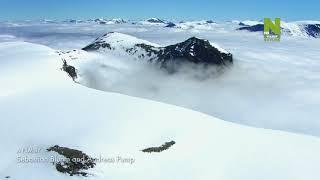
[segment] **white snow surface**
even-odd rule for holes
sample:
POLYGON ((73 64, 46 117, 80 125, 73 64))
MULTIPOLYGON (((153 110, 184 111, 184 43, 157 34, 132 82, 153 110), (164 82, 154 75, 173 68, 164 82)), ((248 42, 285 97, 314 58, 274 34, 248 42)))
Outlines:
POLYGON ((279 43, 272 42, 268 43, 264 42, 262 33, 253 33, 245 31, 237 31, 240 25, 229 22, 217 22, 212 29, 190 29, 168 28, 161 26, 152 26, 127 23, 121 24, 101 25, 94 22, 72 23, 60 23, 56 21, 49 23, 43 23, 36 21, 8 21, 0 23, 0 42, 6 42, 21 41, 44 45, 55 49, 64 51, 83 48, 97 38, 108 32, 117 32, 139 38, 139 42, 146 41, 165 46, 181 42, 193 36, 204 39, 216 44, 232 54, 234 59, 234 64, 221 75, 216 77, 214 68, 205 70, 200 67, 187 67, 173 75, 169 75, 152 66, 143 62, 136 62, 132 56, 120 56, 110 53, 89 53, 79 50, 71 53, 72 57, 67 54, 60 56, 68 59, 69 63, 77 67, 80 74, 79 82, 84 85, 108 92, 115 92, 172 104, 205 113, 223 120, 256 127, 280 130, 291 132, 320 136, 320 124, 318 120, 320 101, 319 93, 320 89, 319 56, 320 39, 303 36, 282 35, 279 43))
POLYGON ((112 47, 125 49, 132 48, 134 45, 139 44, 144 44, 151 45, 156 47, 160 46, 158 44, 152 43, 148 41, 126 34, 117 32, 111 32, 106 34, 101 37, 96 39, 93 43, 96 42, 104 42, 110 44, 112 47))
POLYGON ((158 18, 150 18, 148 19, 147 19, 143 21, 138 22, 138 24, 146 25, 153 26, 151 25, 161 26, 165 25, 166 22, 165 21, 158 18), (152 22, 153 21, 155 22, 152 22))
POLYGON ((221 47, 221 46, 215 43, 211 42, 210 41, 210 45, 214 47, 220 51, 221 52, 226 54, 231 53, 229 52, 221 47))
POLYGON ((138 57, 142 55, 147 58, 146 52, 144 51, 140 51, 140 49, 136 48, 139 52, 134 55, 132 55, 126 51, 133 48, 138 44, 143 44, 150 45, 155 47, 159 47, 159 45, 130 35, 117 32, 110 32, 98 38, 93 42, 91 43, 100 43, 104 44, 106 43, 110 46, 111 50, 110 51, 109 47, 103 48, 98 49, 98 52, 116 55, 121 56, 125 56, 128 58, 134 59, 134 56, 136 60, 140 59, 142 59, 138 57))
MULTIPOLYGON (((114 93, 95 90, 85 87, 73 82, 65 73, 60 70, 62 63, 60 58, 53 49, 45 46, 20 42, 0 43, 1 75, 0 102, 1 124, 0 137, 1 145, 0 178, 10 176, 11 179, 22 180, 47 179, 45 180, 80 179, 84 178, 76 176, 71 177, 57 172, 52 164, 46 163, 17 163, 17 158, 25 154, 17 154, 18 148, 31 147, 45 148, 55 144, 81 150, 93 157, 110 157, 133 158, 135 163, 98 163, 94 169, 88 170, 91 175, 88 179, 140 179, 155 179, 250 180, 260 179, 265 180, 295 180, 306 179, 315 180, 320 178, 318 167, 320 160, 320 139, 315 137, 300 135, 278 131, 248 127, 224 121, 214 117, 180 107, 114 93), (145 154, 139 150, 152 146, 158 146, 173 139, 177 143, 168 150, 158 154, 145 154)), ((47 157, 52 154, 42 151, 40 153, 28 155, 32 157, 47 157)), ((98 53, 91 56, 100 56, 98 53)))

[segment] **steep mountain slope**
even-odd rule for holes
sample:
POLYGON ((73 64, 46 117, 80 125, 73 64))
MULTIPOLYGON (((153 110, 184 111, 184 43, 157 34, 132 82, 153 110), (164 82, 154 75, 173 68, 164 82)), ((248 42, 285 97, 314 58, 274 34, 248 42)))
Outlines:
POLYGON ((109 93, 87 88, 75 83, 60 69, 63 64, 54 50, 43 46, 26 43, 0 43, 0 57, 4 63, 0 68, 1 74, 0 81, 1 85, 0 98, 1 128, 0 135, 1 147, 0 177, 19 180, 47 179, 45 180, 79 179, 83 177, 77 176, 72 177, 57 172, 51 163, 18 163, 16 158, 26 156, 30 158, 49 157, 53 155, 43 150, 55 144, 81 150, 93 157, 115 158, 115 161, 99 162, 96 167, 88 172, 93 175, 90 179, 176 179, 197 179, 242 180, 271 179, 282 180, 318 179, 320 175, 317 165, 320 161, 320 140, 317 138, 264 129, 252 128, 222 121, 216 118, 182 108, 174 106, 113 93, 109 93), (145 153, 140 150, 150 147, 156 147, 172 140, 176 143, 167 150, 156 154, 145 153), (35 147, 41 149, 36 154, 16 154, 19 149, 25 147, 35 147))

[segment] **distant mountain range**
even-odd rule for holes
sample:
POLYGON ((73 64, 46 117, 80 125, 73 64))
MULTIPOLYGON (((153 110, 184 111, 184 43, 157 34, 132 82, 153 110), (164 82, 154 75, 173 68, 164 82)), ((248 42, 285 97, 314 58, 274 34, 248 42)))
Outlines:
MULTIPOLYGON (((91 24, 93 23, 101 25, 119 25, 124 24, 142 26, 149 26, 178 29, 181 30, 201 30, 214 31, 218 28, 224 25, 230 25, 233 30, 238 31, 258 32, 262 32, 264 26, 262 21, 249 20, 241 21, 233 20, 235 21, 218 21, 218 22, 211 20, 185 21, 171 21, 158 18, 150 18, 143 20, 125 20, 121 18, 115 18, 111 19, 105 18, 95 18, 97 19, 81 20, 72 19, 60 20, 52 20, 44 19, 37 22, 44 24, 57 24, 61 23, 74 24, 84 24, 88 23, 91 24)), ((282 35, 288 36, 292 36, 312 38, 320 38, 320 21, 310 21, 297 21, 289 22, 281 21, 282 35)))
MULTIPOLYGON (((298 21, 294 22, 281 22, 281 24, 282 34, 286 35, 297 36, 311 37, 316 38, 320 38, 320 21, 298 21)), ((262 32, 264 28, 264 26, 262 22, 256 21, 245 21, 239 23, 240 28, 236 29, 239 30, 245 30, 251 32, 262 32)))

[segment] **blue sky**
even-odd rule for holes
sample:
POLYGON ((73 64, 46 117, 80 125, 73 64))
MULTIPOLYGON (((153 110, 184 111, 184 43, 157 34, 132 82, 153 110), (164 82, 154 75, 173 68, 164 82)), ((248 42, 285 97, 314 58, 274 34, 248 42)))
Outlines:
POLYGON ((71 18, 84 19, 100 17, 110 18, 115 17, 121 17, 127 19, 141 19, 151 17, 157 17, 169 19, 215 19, 220 20, 243 19, 261 19, 265 17, 273 18, 278 17, 289 20, 296 20, 309 19, 320 20, 320 15, 319 10, 320 4, 319 0, 298 1, 286 0, 244 0, 240 1, 222 0, 158 0, 73 0, 0 0, 0 19, 5 20, 42 19, 46 18, 51 19, 60 19, 71 18))

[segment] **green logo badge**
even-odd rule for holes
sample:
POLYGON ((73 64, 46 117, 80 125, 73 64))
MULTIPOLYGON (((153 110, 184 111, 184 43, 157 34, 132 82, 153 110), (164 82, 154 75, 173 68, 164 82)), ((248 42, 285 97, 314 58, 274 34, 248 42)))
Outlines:
POLYGON ((281 18, 276 18, 275 21, 275 23, 272 22, 270 18, 264 18, 264 40, 267 41, 280 41, 281 32, 280 19, 281 18))

